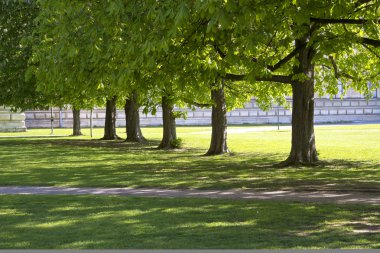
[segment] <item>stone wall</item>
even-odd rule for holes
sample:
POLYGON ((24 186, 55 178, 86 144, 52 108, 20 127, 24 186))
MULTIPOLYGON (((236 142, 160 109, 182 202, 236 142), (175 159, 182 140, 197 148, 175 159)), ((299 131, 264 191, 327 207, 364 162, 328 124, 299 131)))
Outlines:
MULTIPOLYGON (((375 98, 368 101, 362 98, 338 99, 316 98, 315 103, 315 123, 322 123, 355 122, 380 122, 380 98, 375 98)), ((228 113, 228 124, 274 124, 278 122, 288 125, 291 121, 291 110, 280 107, 274 107, 268 111, 262 111, 257 105, 253 98, 244 108, 234 110, 228 113)), ((187 119, 177 119, 177 125, 209 125, 211 122, 211 109, 198 109, 194 111, 187 109, 187 119)), ((31 128, 50 127, 50 111, 28 111, 26 114, 26 127, 31 128)), ((53 114, 55 127, 72 127, 72 113, 69 109, 59 112, 59 109, 55 109, 53 114)), ((162 112, 159 108, 156 115, 146 115, 141 112, 140 117, 141 125, 146 126, 153 126, 162 125, 162 112)), ((100 127, 104 126, 105 113, 105 109, 97 109, 93 111, 93 126, 100 127)), ((81 111, 81 123, 82 127, 88 127, 90 124, 90 111, 81 111)), ((121 127, 125 125, 125 115, 123 110, 118 110, 117 115, 117 126, 121 127)))
POLYGON ((0 106, 0 132, 21 132, 26 131, 25 122, 25 114, 23 113, 11 112, 9 108, 2 106, 0 106))

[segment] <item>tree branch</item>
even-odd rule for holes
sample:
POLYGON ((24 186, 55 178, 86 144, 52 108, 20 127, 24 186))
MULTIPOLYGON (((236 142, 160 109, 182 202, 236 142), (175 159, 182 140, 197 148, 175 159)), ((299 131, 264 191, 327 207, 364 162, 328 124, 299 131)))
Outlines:
POLYGON ((204 26, 208 24, 210 20, 211 19, 207 19, 205 20, 199 20, 199 21, 195 29, 193 30, 185 37, 185 35, 182 35, 186 38, 180 43, 179 49, 175 54, 176 57, 183 49, 186 44, 188 44, 192 36, 196 34, 202 26, 204 26))
POLYGON ((335 61, 333 57, 334 56, 329 56, 329 58, 333 66, 334 71, 336 79, 337 77, 338 79, 340 75, 339 75, 337 66, 335 61))
POLYGON ((364 47, 377 57, 379 59, 380 59, 380 55, 372 49, 365 44, 363 42, 362 45, 364 47))
POLYGON ((279 61, 279 62, 272 66, 268 65, 267 68, 273 72, 274 71, 278 69, 283 65, 285 64, 290 60, 302 49, 306 46, 306 42, 305 44, 303 44, 299 47, 296 48, 285 57, 279 61))
MULTIPOLYGON (((256 81, 279 82, 277 83, 292 84, 293 82, 291 76, 279 75, 273 75, 269 77, 256 77, 255 80, 256 81)), ((245 75, 241 75, 228 73, 223 77, 226 79, 232 81, 243 81, 245 80, 247 76, 245 75)))
POLYGON ((380 23, 380 19, 375 20, 361 19, 338 19, 320 18, 315 18, 311 17, 309 22, 313 22, 323 24, 364 24, 371 21, 375 21, 374 22, 379 24, 380 23))
POLYGON ((360 6, 362 7, 357 7, 354 11, 355 13, 360 11, 366 8, 368 8, 375 5, 376 4, 367 4, 369 5, 360 6))
MULTIPOLYGON (((306 43, 296 48, 286 56, 282 59, 278 61, 275 65, 267 65, 266 68, 271 71, 273 72, 278 69, 285 64, 291 60, 300 50, 304 48, 307 44, 306 43)), ((226 52, 225 54, 218 46, 214 44, 213 46, 216 51, 223 60, 226 56, 226 52)), ((254 57, 252 59, 253 62, 257 63, 258 61, 258 59, 254 57)))
MULTIPOLYGON (((341 77, 341 76, 354 80, 354 77, 346 73, 340 72, 339 71, 336 63, 333 57, 334 56, 329 56, 329 58, 333 66, 333 71, 334 69, 335 76, 337 79, 341 77)), ((330 67, 325 66, 328 68, 330 67)))
POLYGON ((217 45, 213 45, 214 48, 222 59, 223 59, 227 56, 226 55, 217 45))
POLYGON ((223 78, 227 80, 234 81, 244 81, 246 77, 246 75, 242 75, 227 73, 223 78))
POLYGON ((260 81, 277 82, 287 84, 291 84, 295 81, 293 81, 291 76, 279 75, 273 75, 270 77, 261 77, 255 78, 256 81, 260 81))
POLYGON ((212 105, 213 104, 198 103, 199 102, 188 100, 190 99, 183 98, 183 101, 188 104, 199 107, 203 108, 204 107, 211 107, 212 105))
POLYGON ((233 87, 232 86, 225 83, 225 87, 236 97, 238 97, 242 95, 242 92, 233 87))
POLYGON ((359 0, 354 4, 355 8, 357 8, 364 4, 371 2, 373 0, 359 0))
MULTIPOLYGON (((376 39, 367 38, 365 37, 353 36, 353 42, 359 43, 363 45, 363 44, 370 45, 377 48, 378 47, 380 47, 380 40, 376 39)), ((330 39, 338 38, 340 36, 338 35, 333 35, 335 36, 330 36, 329 40, 330 39)))
POLYGON ((380 40, 378 40, 362 37, 358 37, 359 41, 363 44, 370 45, 376 47, 380 47, 380 40))
MULTIPOLYGON (((301 45, 300 46, 295 48, 295 49, 273 66, 267 66, 267 69, 271 70, 272 72, 278 69, 283 65, 285 64, 295 56, 296 56, 299 51, 307 46, 307 43, 301 45)), ((321 27, 319 26, 321 25, 314 24, 311 26, 310 33, 311 34, 312 34, 321 27)))

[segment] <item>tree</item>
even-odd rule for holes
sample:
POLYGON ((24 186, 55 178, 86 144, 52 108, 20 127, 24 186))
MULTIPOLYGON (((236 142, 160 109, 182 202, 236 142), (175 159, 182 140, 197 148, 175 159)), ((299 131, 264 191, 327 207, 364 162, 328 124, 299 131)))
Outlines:
MULTIPOLYGON (((267 48, 271 48, 273 52, 279 52, 284 46, 288 48, 284 57, 278 59, 278 54, 260 59, 253 55, 247 55, 251 60, 250 67, 251 71, 243 78, 254 81, 270 81, 291 84, 293 97, 292 108, 292 145, 290 154, 287 160, 280 164, 284 166, 298 164, 310 164, 318 161, 315 142, 314 125, 314 100, 315 88, 320 94, 327 93, 334 94, 337 90, 337 80, 341 81, 347 88, 352 87, 359 91, 369 94, 368 82, 372 82, 373 88, 379 85, 379 60, 377 48, 379 44, 379 21, 376 14, 380 4, 375 1, 330 1, 321 6, 320 1, 283 1, 282 5, 267 6, 273 15, 264 16, 262 22, 270 25, 282 21, 282 27, 274 26, 272 32, 273 36, 268 38, 267 48), (262 78, 256 71, 259 63, 270 73, 262 78), (282 20, 276 19, 277 14, 282 20), (356 59, 354 65, 352 59, 356 59)), ((225 75, 233 80, 242 80, 241 76, 225 75)), ((261 54, 256 51, 256 56, 261 54)))
POLYGON ((113 56, 104 53, 108 45, 108 41, 112 39, 111 33, 113 32, 112 25, 102 18, 105 5, 90 1, 75 1, 68 3, 56 1, 39 1, 41 11, 37 19, 39 24, 38 28, 39 42, 34 48, 33 61, 37 66, 35 70, 38 82, 38 88, 47 92, 53 92, 58 94, 66 104, 72 104, 74 109, 83 109, 106 104, 106 114, 104 139, 110 140, 117 139, 115 122, 117 97, 117 90, 114 84, 114 65, 103 64, 113 56))
MULTIPOLYGON (((322 4, 318 0, 298 1, 238 1, 187 1, 175 2, 169 1, 149 2, 140 14, 145 11, 147 19, 143 22, 155 24, 150 27, 141 55, 137 60, 150 64, 161 64, 160 59, 179 65, 179 73, 196 77, 192 80, 202 83, 203 87, 225 88, 221 83, 229 81, 228 86, 239 93, 251 90, 264 108, 274 101, 284 102, 285 97, 291 91, 293 96, 292 109, 292 146, 289 158, 281 165, 308 164, 318 161, 314 130, 314 103, 315 89, 319 94, 328 93, 333 94, 337 91, 335 77, 345 84, 346 88, 352 87, 369 95, 368 81, 372 83, 372 88, 379 86, 379 36, 378 1, 326 1, 322 4), (250 83, 252 89, 241 89, 250 83), (194 74, 186 70, 203 72, 194 74), (178 60, 170 61, 170 55, 178 60)), ((215 92, 213 98, 222 97, 222 91, 218 97, 215 92)), ((223 141, 218 141, 219 145, 225 145, 223 141)), ((215 109, 219 104, 214 102, 215 109)), ((218 131, 223 133, 224 128, 218 131)))
POLYGON ((80 116, 80 110, 78 109, 73 108, 73 134, 71 135, 75 136, 79 136, 82 135, 81 129, 80 116))
POLYGON ((174 110, 174 105, 172 96, 169 94, 164 94, 162 97, 162 102, 163 132, 163 136, 158 148, 163 149, 171 149, 175 148, 174 142, 177 138, 176 125, 174 110))
MULTIPOLYGON (((105 97, 111 98, 117 95, 122 98, 134 99, 137 91, 144 99, 151 89, 163 91, 159 96, 174 97, 177 93, 168 93, 167 84, 175 91, 187 89, 182 101, 189 104, 211 105, 213 109, 213 131, 209 154, 216 154, 228 151, 226 140, 226 111, 242 103, 253 94, 263 108, 268 108, 272 102, 284 103, 286 95, 293 94, 292 145, 290 155, 283 165, 308 164, 318 161, 314 131, 314 93, 336 93, 336 79, 349 86, 369 95, 368 81, 375 89, 379 84, 379 21, 377 15, 380 2, 372 0, 342 1, 338 0, 321 2, 316 0, 299 1, 291 0, 280 1, 275 0, 235 1, 230 0, 200 1, 132 1, 126 2, 121 0, 97 2, 85 1, 65 4, 40 0, 49 9, 39 19, 45 26, 43 43, 46 55, 57 57, 43 62, 54 66, 45 71, 68 87, 73 87, 79 76, 82 89, 92 97, 101 90, 105 97), (142 81, 148 77, 159 81, 153 87, 142 81)), ((126 105, 128 121, 132 123, 131 116, 137 116, 138 108, 135 101, 126 105)), ((170 99, 161 99, 171 112, 171 106, 165 102, 178 103, 170 99)), ((139 132, 134 123, 131 129, 137 136, 139 132)))
POLYGON ((126 141, 129 142, 141 142, 145 141, 145 139, 141 131, 140 125, 139 110, 140 106, 139 97, 139 91, 135 90, 131 92, 129 96, 126 100, 125 106, 126 126, 126 130, 127 136, 126 141))
POLYGON ((228 88, 229 94, 225 96, 225 87, 232 87, 225 84, 217 70, 228 68, 215 49, 214 32, 208 29, 209 17, 197 12, 197 5, 192 9, 187 6, 187 2, 162 1, 158 2, 150 1, 137 4, 132 3, 133 8, 129 7, 135 11, 126 16, 130 17, 129 38, 127 48, 134 48, 126 51, 134 54, 128 54, 123 58, 132 59, 130 66, 140 70, 142 69, 159 80, 158 85, 163 92, 163 107, 167 107, 168 111, 164 108, 164 138, 162 143, 169 143, 167 139, 175 137, 174 133, 170 129, 174 129, 174 118, 170 108, 176 103, 180 102, 192 105, 206 105, 213 108, 213 115, 212 119, 213 129, 212 139, 208 155, 219 154, 229 151, 226 142, 226 116, 227 108, 231 109, 246 100, 249 95, 239 91, 239 87, 233 92, 228 88), (167 85, 174 91, 187 90, 181 94, 168 92, 167 85), (178 100, 168 100, 167 97, 180 97, 182 101, 178 100))
POLYGON ((35 77, 27 72, 28 62, 32 52, 32 45, 35 38, 33 34, 35 27, 34 20, 38 14, 39 8, 34 1, 1 1, 0 4, 0 87, 0 105, 10 106, 14 109, 26 110, 27 109, 47 108, 49 104, 49 98, 41 92, 37 90, 35 77))
POLYGON ((116 132, 116 121, 117 105, 116 107, 117 102, 117 98, 115 95, 113 98, 109 99, 106 100, 106 114, 105 119, 104 136, 100 139, 105 140, 115 140, 120 139, 116 132))

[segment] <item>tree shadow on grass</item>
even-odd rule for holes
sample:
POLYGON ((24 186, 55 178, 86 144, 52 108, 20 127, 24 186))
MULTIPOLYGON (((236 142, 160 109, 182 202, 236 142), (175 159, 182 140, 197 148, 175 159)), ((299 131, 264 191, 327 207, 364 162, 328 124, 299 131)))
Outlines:
POLYGON ((2 156, 0 163, 0 185, 29 185, 70 186, 83 187, 87 186, 106 187, 142 187, 175 188, 226 189, 281 190, 335 190, 358 191, 380 191, 380 165, 362 161, 353 161, 331 160, 314 167, 290 167, 279 169, 272 165, 282 159, 282 154, 270 153, 236 153, 232 156, 226 155, 212 157, 202 156, 204 150, 196 149, 191 149, 184 151, 165 151, 155 149, 160 141, 153 141, 141 144, 128 143, 121 141, 77 140, 73 139, 67 140, 30 139, 24 140, 2 142, 4 148, 0 149, 2 156))
POLYGON ((0 237, 7 239, 0 241, 0 248, 6 249, 15 248, 27 248, 31 249, 54 248, 90 249, 95 248, 125 249, 132 248, 179 248, 267 249, 306 248, 379 248, 379 239, 378 228, 380 224, 380 218, 377 207, 369 206, 309 204, 282 202, 245 201, 227 200, 140 198, 93 196, 1 196, 0 212, 2 212, 2 227, 0 237))

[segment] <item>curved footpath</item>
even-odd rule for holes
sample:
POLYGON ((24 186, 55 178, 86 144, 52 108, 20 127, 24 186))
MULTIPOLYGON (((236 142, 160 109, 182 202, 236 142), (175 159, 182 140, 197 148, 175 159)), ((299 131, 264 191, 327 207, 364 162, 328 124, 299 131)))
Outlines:
POLYGON ((365 204, 380 205, 380 193, 348 192, 316 191, 306 192, 284 191, 260 191, 260 192, 240 190, 198 190, 192 189, 180 190, 168 189, 146 188, 84 188, 62 187, 50 187, 28 186, 11 186, 7 187, 0 187, 0 195, 33 194, 44 195, 42 194, 55 195, 117 195, 143 197, 169 197, 167 198, 180 197, 209 198, 256 200, 296 201, 301 202, 336 203, 341 204, 365 204))

